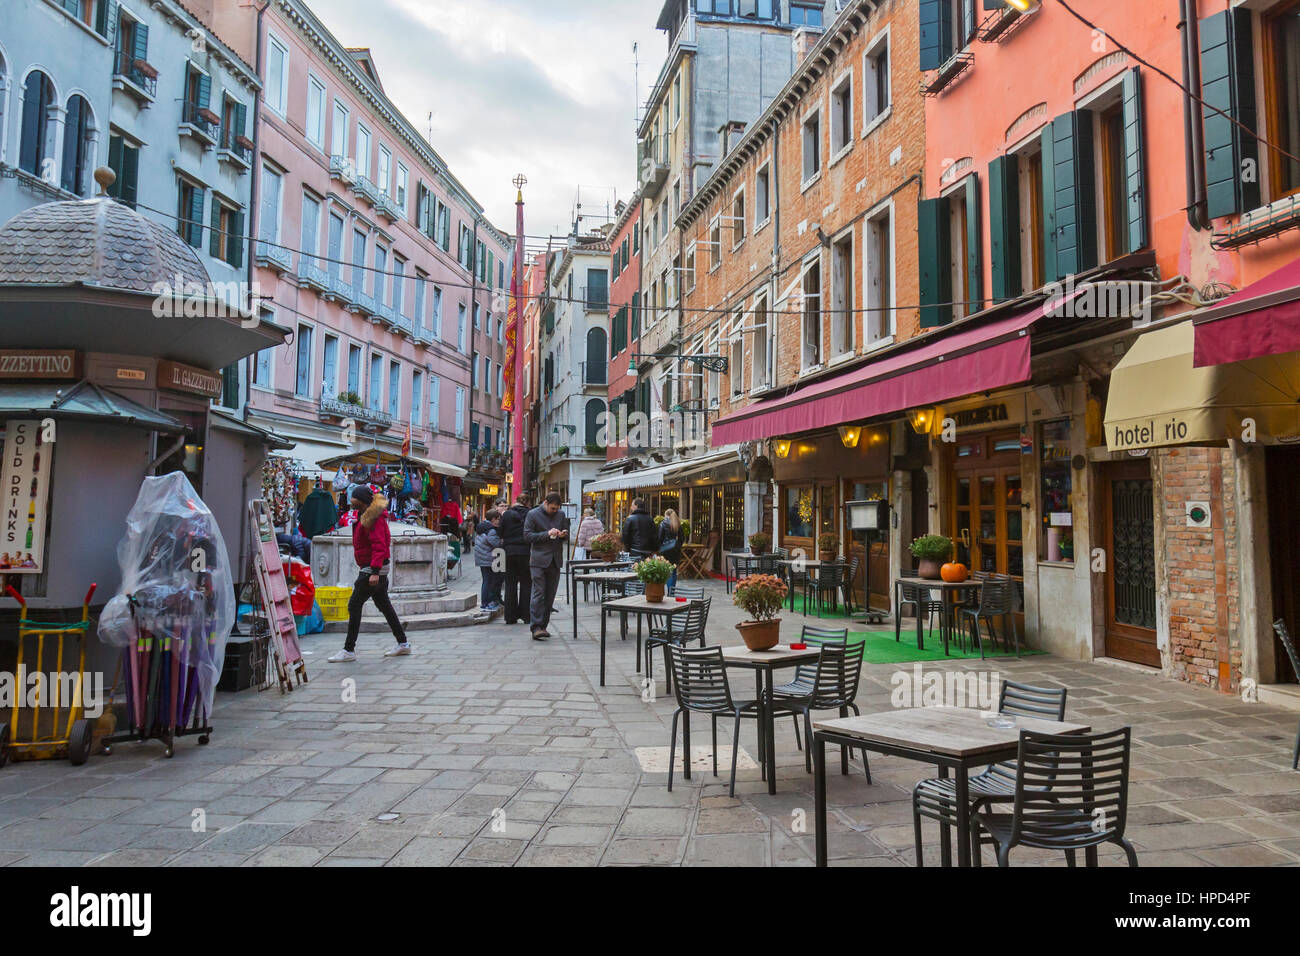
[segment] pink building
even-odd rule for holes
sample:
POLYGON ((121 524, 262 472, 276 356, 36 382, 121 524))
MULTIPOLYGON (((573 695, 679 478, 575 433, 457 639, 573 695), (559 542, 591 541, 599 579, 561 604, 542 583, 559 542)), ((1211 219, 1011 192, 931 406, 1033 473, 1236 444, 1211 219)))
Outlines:
POLYGON ((273 0, 260 16, 252 6, 206 1, 205 19, 256 65, 264 85, 258 103, 253 275, 275 322, 294 331, 287 344, 252 357, 247 364, 248 418, 298 442, 290 455, 309 464, 362 447, 399 452, 410 424, 413 455, 470 469, 466 484, 471 493, 502 482, 506 469, 501 398, 503 382, 504 332, 512 241, 486 221, 483 211, 429 143, 386 95, 369 50, 344 47, 300 0, 273 0))

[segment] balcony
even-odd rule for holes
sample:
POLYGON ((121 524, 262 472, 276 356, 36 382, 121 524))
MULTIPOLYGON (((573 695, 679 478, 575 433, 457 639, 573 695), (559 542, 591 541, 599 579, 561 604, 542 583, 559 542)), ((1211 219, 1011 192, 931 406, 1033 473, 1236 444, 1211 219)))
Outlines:
POLYGON ((374 202, 376 213, 387 219, 390 223, 396 221, 401 218, 401 211, 394 200, 385 194, 380 193, 374 202))
POLYGON ((649 354, 657 354, 674 348, 679 340, 677 321, 675 315, 661 318, 651 326, 642 330, 639 341, 641 352, 649 354))
POLYGON ((670 169, 668 145, 668 137, 662 134, 658 137, 650 137, 638 143, 638 174, 643 183, 645 197, 650 198, 656 196, 668 178, 670 169))
POLYGON ((373 206, 377 204, 379 194, 375 184, 366 177, 362 175, 357 175, 352 185, 353 192, 360 198, 368 202, 373 206))
POLYGON ((606 315, 609 310, 609 293, 608 286, 596 286, 594 287, 580 287, 578 291, 578 297, 582 301, 584 309, 589 312, 599 312, 606 315))
POLYGON ((218 140, 220 128, 220 117, 209 109, 187 99, 182 104, 182 117, 178 132, 181 136, 190 136, 206 150, 214 147, 218 140))
POLYGON ((328 279, 328 286, 323 292, 324 298, 336 301, 346 306, 353 304, 354 296, 352 286, 342 278, 341 274, 330 273, 328 279))
POLYGON ((583 361, 580 365, 582 386, 608 386, 608 365, 604 362, 592 366, 589 370, 587 361, 583 361))
POLYGON ((130 52, 120 49, 115 51, 114 58, 113 84, 115 89, 120 89, 132 96, 145 109, 155 101, 158 71, 146 61, 134 59, 130 52))
POLYGON ((255 260, 258 265, 273 269, 282 274, 290 274, 293 270, 292 251, 285 247, 259 239, 256 246, 255 255, 255 260))
POLYGON ((253 149, 253 142, 242 134, 236 135, 229 127, 222 127, 218 149, 218 160, 227 163, 240 169, 245 172, 250 168, 253 149))
POLYGON ((362 314, 372 319, 372 321, 377 321, 379 314, 379 307, 378 303, 374 297, 358 289, 354 299, 357 311, 362 314))
POLYGON ((314 289, 322 293, 329 291, 330 281, 330 276, 313 257, 302 255, 299 259, 297 274, 300 286, 314 289))
POLYGON ((355 421, 379 425, 385 428, 390 427, 395 419, 385 411, 346 401, 340 398, 322 396, 319 403, 319 414, 321 418, 351 419, 355 421))
POLYGON ((342 155, 330 155, 329 162, 330 178, 350 186, 355 182, 356 176, 355 165, 351 159, 342 155))

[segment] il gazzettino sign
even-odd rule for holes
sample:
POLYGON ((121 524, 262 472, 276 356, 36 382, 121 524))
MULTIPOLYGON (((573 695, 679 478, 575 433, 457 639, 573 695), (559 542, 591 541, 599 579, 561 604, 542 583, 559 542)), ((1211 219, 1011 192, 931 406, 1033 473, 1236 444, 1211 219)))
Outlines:
POLYGON ((5 424, 3 447, 3 467, 0 471, 0 561, 0 574, 42 572, 43 565, 49 482, 53 450, 54 421, 49 419, 41 420, 10 420, 5 424))

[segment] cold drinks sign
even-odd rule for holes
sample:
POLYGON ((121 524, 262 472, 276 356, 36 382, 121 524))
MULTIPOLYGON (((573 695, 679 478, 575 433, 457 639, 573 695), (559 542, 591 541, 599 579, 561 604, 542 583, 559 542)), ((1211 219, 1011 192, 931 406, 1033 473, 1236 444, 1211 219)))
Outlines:
POLYGON ((0 492, 3 496, 0 506, 0 573, 40 573, 43 567, 48 490, 53 444, 43 440, 42 422, 35 420, 9 420, 5 427, 3 447, 3 467, 0 471, 0 492))

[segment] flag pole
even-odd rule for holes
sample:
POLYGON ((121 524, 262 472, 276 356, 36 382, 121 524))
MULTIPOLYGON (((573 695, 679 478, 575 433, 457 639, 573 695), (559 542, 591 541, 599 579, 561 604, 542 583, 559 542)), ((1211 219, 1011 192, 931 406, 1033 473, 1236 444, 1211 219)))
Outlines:
POLYGON ((513 183, 517 188, 514 263, 506 336, 508 393, 503 404, 510 418, 512 454, 511 485, 508 498, 512 501, 526 486, 524 475, 524 438, 521 413, 523 369, 518 338, 522 315, 521 293, 523 288, 524 238, 524 202, 521 190, 528 180, 522 173, 514 178, 513 183))

